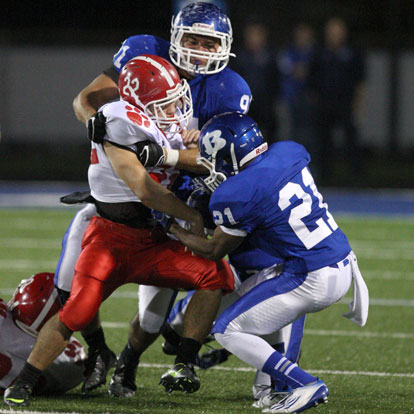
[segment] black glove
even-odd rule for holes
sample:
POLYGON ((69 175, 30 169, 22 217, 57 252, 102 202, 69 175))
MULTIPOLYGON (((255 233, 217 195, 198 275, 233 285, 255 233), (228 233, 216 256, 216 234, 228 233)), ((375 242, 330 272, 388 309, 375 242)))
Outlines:
POLYGON ((98 112, 87 121, 87 132, 89 140, 99 144, 103 143, 104 139, 103 139, 106 133, 105 124, 106 126, 106 118, 102 112, 98 112))
POLYGON ((152 141, 143 141, 135 144, 136 149, 136 153, 139 160, 144 167, 156 167, 163 164, 165 160, 164 152, 162 147, 156 143, 152 141))
POLYGON ((95 199, 91 196, 90 191, 85 191, 87 192, 76 192, 60 197, 60 202, 64 204, 70 205, 84 203, 94 203, 95 199))
POLYGON ((195 364, 202 369, 207 369, 222 363, 226 361, 231 353, 224 349, 215 349, 215 348, 205 353, 197 356, 195 364))

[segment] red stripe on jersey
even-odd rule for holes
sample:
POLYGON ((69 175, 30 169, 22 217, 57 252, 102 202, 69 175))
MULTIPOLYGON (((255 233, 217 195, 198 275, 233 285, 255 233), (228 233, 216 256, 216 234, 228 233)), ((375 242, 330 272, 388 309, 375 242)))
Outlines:
POLYGON ((91 152, 90 160, 90 164, 98 164, 99 162, 99 160, 97 155, 97 151, 94 147, 91 152))

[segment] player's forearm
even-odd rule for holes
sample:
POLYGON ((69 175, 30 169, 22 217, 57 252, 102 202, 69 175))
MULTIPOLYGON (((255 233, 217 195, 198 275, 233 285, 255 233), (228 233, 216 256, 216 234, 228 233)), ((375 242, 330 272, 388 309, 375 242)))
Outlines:
POLYGON ((102 74, 95 79, 76 96, 73 102, 73 109, 78 120, 84 123, 92 116, 93 116, 102 105, 118 98, 119 94, 116 83, 106 75, 102 74))
POLYGON ((179 169, 182 169, 201 174, 208 173, 207 169, 204 166, 197 164, 198 148, 196 148, 185 150, 173 150, 164 148, 165 161, 165 165, 170 166, 174 166, 179 169))
POLYGON ((172 217, 178 218, 203 227, 203 221, 200 213, 186 205, 171 192, 155 181, 151 178, 145 169, 136 158, 135 154, 120 148, 114 146, 105 141, 104 148, 106 153, 115 171, 119 176, 146 207, 160 211, 172 217))
POLYGON ((80 121, 85 124, 87 120, 93 116, 96 112, 95 108, 90 105, 88 101, 87 97, 82 90, 75 98, 73 102, 73 107, 76 118, 80 121))
POLYGON ((185 245, 193 252, 201 256, 209 259, 215 261, 221 260, 225 255, 227 253, 220 250, 214 239, 209 239, 201 237, 189 232, 175 223, 170 226, 169 232, 175 236, 185 245))
POLYGON ((199 224, 203 225, 202 217, 200 213, 187 205, 175 196, 174 194, 157 183, 148 176, 137 191, 140 199, 143 204, 152 209, 160 211, 170 216, 195 224, 199 224))

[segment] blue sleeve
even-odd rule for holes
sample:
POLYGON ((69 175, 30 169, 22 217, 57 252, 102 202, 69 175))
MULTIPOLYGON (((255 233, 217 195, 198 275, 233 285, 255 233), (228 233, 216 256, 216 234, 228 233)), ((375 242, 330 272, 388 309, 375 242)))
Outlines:
POLYGON ((233 186, 231 188, 223 183, 212 195, 209 206, 215 225, 217 226, 221 225, 234 230, 242 230, 251 234, 261 221, 260 210, 255 202, 249 198, 243 198, 242 193, 233 186), (226 191, 228 189, 231 191, 226 191))
POLYGON ((132 58, 145 54, 151 54, 159 56, 169 60, 169 49, 170 43, 163 39, 150 35, 136 35, 128 38, 123 42, 118 52, 113 56, 113 65, 119 73, 124 65, 132 58))
POLYGON ((200 115, 204 122, 216 115, 228 112, 239 112, 246 113, 248 112, 252 96, 250 89, 247 83, 242 77, 232 70, 228 68, 226 68, 217 74, 204 77, 205 81, 204 87, 206 92, 206 102, 204 105, 204 112, 202 116, 200 115))

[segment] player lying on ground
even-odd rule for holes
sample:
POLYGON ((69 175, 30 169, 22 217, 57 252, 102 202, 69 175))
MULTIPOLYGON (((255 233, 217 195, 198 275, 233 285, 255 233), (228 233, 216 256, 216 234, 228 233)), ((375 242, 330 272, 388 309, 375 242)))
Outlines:
MULTIPOLYGON (((6 388, 12 385, 25 363, 32 349, 39 331, 49 318, 59 310, 60 303, 53 281, 54 273, 39 273, 21 281, 13 296, 7 304, 0 298, 0 391, 1 395, 6 388)), ((42 374, 33 388, 33 394, 38 395, 63 393, 77 387, 83 380, 84 365, 86 358, 86 354, 81 344, 76 339, 72 338, 64 350, 42 374)))

